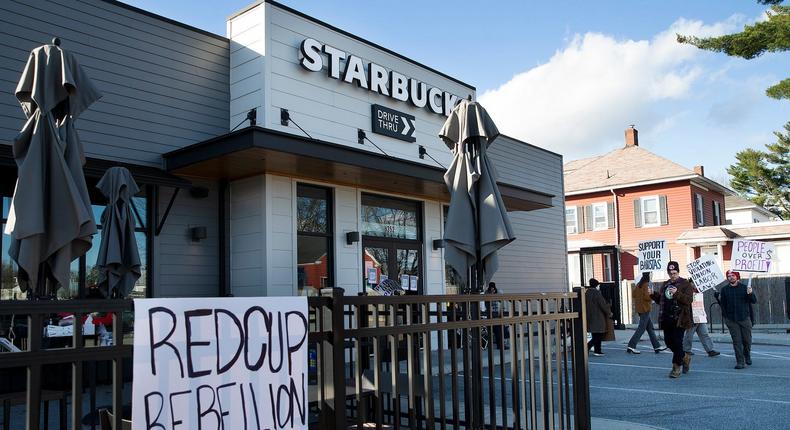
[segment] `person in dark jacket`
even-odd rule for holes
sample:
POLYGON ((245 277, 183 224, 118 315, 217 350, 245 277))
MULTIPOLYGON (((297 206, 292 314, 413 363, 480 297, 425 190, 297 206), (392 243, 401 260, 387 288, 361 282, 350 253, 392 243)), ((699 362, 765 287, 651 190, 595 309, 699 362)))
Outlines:
POLYGON ((670 279, 664 282, 658 292, 654 292, 651 296, 659 305, 659 324, 664 333, 664 338, 667 345, 673 352, 672 363, 672 370, 669 375, 670 378, 678 378, 681 374, 681 370, 686 374, 690 368, 691 356, 683 351, 683 337, 687 329, 691 327, 693 322, 691 304, 693 300, 694 288, 687 280, 679 276, 679 264, 675 261, 669 261, 667 269, 670 279))
POLYGON ((600 283, 595 278, 591 278, 588 283, 590 285, 586 286, 585 297, 587 331, 592 334, 592 338, 588 345, 588 349, 593 348, 593 355, 598 356, 603 356, 604 354, 601 349, 601 343, 607 328, 607 319, 612 317, 610 306, 597 288, 600 283))
POLYGON ((723 286, 720 293, 714 294, 720 304, 723 317, 731 336, 736 359, 735 369, 742 369, 752 364, 751 355, 751 335, 752 323, 750 319, 750 313, 751 305, 756 303, 756 297, 751 287, 740 282, 740 273, 729 269, 727 274, 728 285, 723 286))
POLYGON ((661 345, 654 330, 653 323, 650 318, 651 306, 653 302, 650 296, 651 291, 650 284, 650 272, 645 272, 637 283, 632 292, 632 299, 639 317, 639 323, 638 327, 629 341, 627 349, 627 352, 633 354, 640 354, 640 351, 635 347, 646 330, 656 354, 668 348, 661 345))

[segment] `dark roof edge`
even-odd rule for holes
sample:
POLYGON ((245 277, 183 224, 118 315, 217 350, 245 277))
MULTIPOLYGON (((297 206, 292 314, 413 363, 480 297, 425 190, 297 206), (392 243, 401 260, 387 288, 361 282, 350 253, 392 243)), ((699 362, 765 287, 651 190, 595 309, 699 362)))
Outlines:
MULTIPOLYGON (((458 79, 448 75, 424 64, 363 38, 299 11, 273 0, 258 0, 235 13, 229 16, 229 20, 263 3, 267 3, 293 14, 351 38, 371 46, 410 63, 464 86, 476 92, 475 87, 458 79)), ((459 96, 466 96, 466 94, 456 94, 459 96)))
POLYGON ((513 137, 512 136, 500 133, 500 136, 510 139, 517 142, 531 147, 542 151, 559 157, 562 159, 564 158, 562 154, 552 151, 547 149, 527 142, 513 137))
POLYGON ((117 0, 100 0, 106 3, 114 5, 149 17, 192 31, 199 33, 203 35, 217 39, 224 42, 229 42, 228 38, 193 26, 171 19, 140 8, 127 4, 117 0))

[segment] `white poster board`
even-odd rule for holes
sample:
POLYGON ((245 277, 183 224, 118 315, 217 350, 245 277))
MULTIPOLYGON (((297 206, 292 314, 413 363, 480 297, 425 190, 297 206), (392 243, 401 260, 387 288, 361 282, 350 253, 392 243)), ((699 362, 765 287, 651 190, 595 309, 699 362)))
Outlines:
POLYGON ((764 242, 734 239, 731 256, 731 265, 732 269, 739 272, 760 273, 768 273, 776 257, 776 253, 775 244, 764 242))
POLYGON ((693 261, 687 265, 687 269, 698 291, 703 292, 716 286, 726 281, 726 279, 716 260, 715 256, 711 255, 704 255, 700 258, 693 261))
POLYGON ((270 428, 307 429, 307 360, 308 310, 306 297, 247 297, 243 298, 199 298, 135 299, 134 371, 132 401, 132 421, 135 429, 243 429, 270 428))
POLYGON ((666 240, 651 240, 639 242, 637 250, 638 264, 639 272, 664 272, 668 263, 670 260, 669 251, 666 240))
POLYGON ((701 293, 695 293, 694 298, 692 304, 692 311, 693 323, 698 324, 702 323, 704 324, 708 322, 705 310, 704 303, 704 295, 701 293))

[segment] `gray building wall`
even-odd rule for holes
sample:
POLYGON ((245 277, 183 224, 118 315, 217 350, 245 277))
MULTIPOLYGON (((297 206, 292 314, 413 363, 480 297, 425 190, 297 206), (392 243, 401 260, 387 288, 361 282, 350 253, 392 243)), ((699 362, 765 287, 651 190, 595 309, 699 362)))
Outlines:
POLYGON ((490 146, 488 152, 497 170, 499 180, 506 183, 554 195, 551 208, 525 212, 509 212, 510 220, 517 239, 499 251, 499 269, 493 279, 501 292, 516 293, 546 291, 568 291, 567 266, 567 255, 564 214, 564 198, 562 168, 562 156, 505 136, 500 136, 490 146))
POLYGON ((23 2, 5 0, 0 2, 0 144, 10 144, 23 124, 24 115, 14 95, 17 82, 32 49, 50 41, 54 35, 61 38, 63 48, 75 54, 86 72, 104 96, 81 116, 77 124, 87 156, 133 163, 161 166, 161 154, 225 133, 228 129, 229 73, 229 41, 219 36, 213 36, 131 10, 110 2, 95 0, 74 1, 66 0, 27 0, 23 2))
MULTIPOLYGON (((94 0, 26 0, 22 2, 3 0, 0 4, 0 144, 11 144, 24 123, 24 115, 14 95, 14 90, 32 49, 50 41, 54 35, 61 38, 63 48, 73 53, 104 96, 80 117, 77 123, 86 156, 129 163, 161 167, 161 154, 225 133, 228 129, 229 75, 229 42, 225 38, 212 35, 108 1, 94 0)), ((154 241, 154 261, 152 267, 154 279, 153 293, 157 296, 217 296, 219 284, 217 214, 217 186, 211 182, 194 181, 196 185, 209 187, 209 197, 195 200, 187 191, 180 192, 161 233, 154 241), (207 226, 208 238, 199 242, 191 242, 189 227, 207 226)), ((174 189, 162 186, 159 207, 161 219, 174 189)))

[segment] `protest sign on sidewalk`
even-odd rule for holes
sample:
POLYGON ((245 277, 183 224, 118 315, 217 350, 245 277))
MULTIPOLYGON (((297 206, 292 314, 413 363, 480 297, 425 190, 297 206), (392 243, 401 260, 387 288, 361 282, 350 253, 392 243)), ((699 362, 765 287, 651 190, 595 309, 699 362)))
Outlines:
POLYGON ((714 256, 712 255, 703 255, 702 257, 689 263, 687 267, 689 274, 699 292, 703 292, 716 286, 726 281, 726 279, 714 256))
POLYGON ((669 251, 666 240, 651 240, 639 242, 637 252, 639 272, 649 272, 656 271, 661 272, 665 271, 667 265, 670 260, 669 251))
POLYGON ((132 419, 136 429, 198 429, 202 428, 223 429, 270 428, 307 429, 307 362, 308 310, 306 297, 247 297, 243 298, 198 298, 142 299, 135 300, 134 372, 132 402, 132 419))
POLYGON ((775 244, 764 242, 735 239, 732 246, 731 261, 731 265, 732 269, 739 272, 758 273, 767 273, 770 269, 774 261, 776 254, 775 244))

